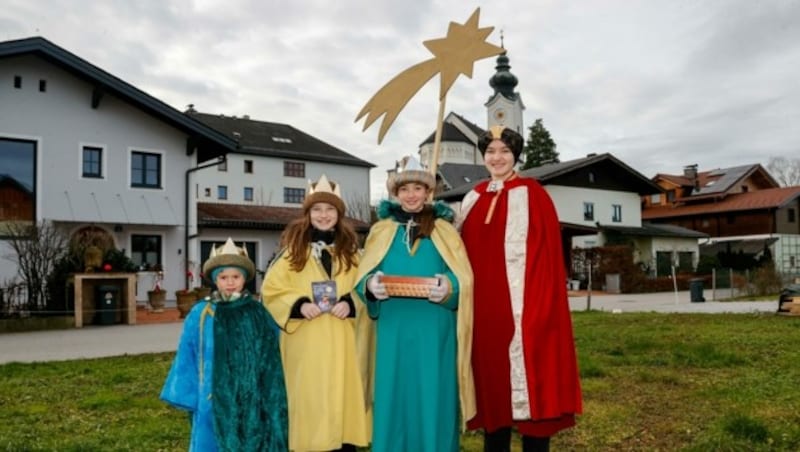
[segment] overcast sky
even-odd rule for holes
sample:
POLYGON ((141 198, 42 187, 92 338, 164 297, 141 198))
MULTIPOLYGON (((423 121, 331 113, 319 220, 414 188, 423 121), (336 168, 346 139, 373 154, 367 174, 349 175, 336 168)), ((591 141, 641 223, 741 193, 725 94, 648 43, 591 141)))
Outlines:
MULTIPOLYGON (((700 170, 768 162, 770 157, 800 157, 800 0, 666 0, 662 1, 606 0, 585 1, 514 0, 472 3, 461 0, 251 0, 142 1, 38 0, 4 0, 0 13, 0 41, 40 35, 183 112, 190 103, 200 112, 242 116, 291 125, 378 166, 372 173, 372 198, 385 194, 385 172, 403 155, 417 152, 419 144, 436 129, 438 76, 422 89, 403 110, 381 145, 377 144, 379 120, 364 132, 354 118, 369 98, 399 72, 432 56, 421 42, 446 36, 449 21, 464 23, 477 6, 481 6, 480 27, 496 27, 487 41, 500 45, 500 29, 523 101, 526 128, 540 117, 552 135, 562 161, 607 151, 647 177, 660 173, 680 174, 685 165, 698 163, 700 170)), ((487 120, 484 104, 493 92, 487 82, 494 72, 495 59, 476 61, 472 79, 461 76, 448 93, 446 111, 454 111, 484 128, 487 120)))

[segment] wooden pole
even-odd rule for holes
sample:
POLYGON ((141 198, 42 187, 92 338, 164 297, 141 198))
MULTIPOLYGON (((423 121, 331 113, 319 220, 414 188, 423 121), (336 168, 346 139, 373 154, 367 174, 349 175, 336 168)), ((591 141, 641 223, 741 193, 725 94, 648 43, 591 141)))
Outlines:
MULTIPOLYGON (((443 127, 444 113, 446 101, 446 95, 441 97, 439 104, 439 108, 437 120, 437 125, 433 149, 431 155, 431 160, 429 164, 429 169, 434 178, 434 182, 436 178, 439 157, 441 142, 442 131, 443 127)), ((429 196, 429 201, 432 201, 435 190, 435 186, 429 196)))

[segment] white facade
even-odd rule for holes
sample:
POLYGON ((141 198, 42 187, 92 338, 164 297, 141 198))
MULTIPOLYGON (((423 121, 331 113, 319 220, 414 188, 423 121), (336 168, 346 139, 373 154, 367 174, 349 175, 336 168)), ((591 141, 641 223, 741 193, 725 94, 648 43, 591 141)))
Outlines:
POLYGON ((117 248, 130 250, 130 236, 139 233, 161 236, 163 261, 166 287, 183 287, 183 263, 184 171, 193 164, 193 157, 187 156, 185 150, 187 135, 109 94, 103 96, 97 109, 91 106, 94 86, 39 58, 24 56, 7 58, 0 67, 0 80, 8 81, 0 86, 0 138, 33 141, 36 145, 36 219, 54 221, 71 232, 87 225, 97 226, 111 234, 117 248), (134 150, 161 155, 161 188, 131 188, 131 154, 134 150), (82 151, 84 146, 101 148, 103 160, 100 178, 82 178, 82 151), (14 88, 10 82, 16 75, 22 78, 21 88, 14 88), (45 91, 39 91, 40 80, 46 83, 45 91))
MULTIPOLYGON (((444 163, 475 164, 482 164, 482 157, 473 144, 461 142, 441 142, 438 163, 440 165, 444 163)), ((419 151, 421 163, 429 168, 432 157, 433 149, 433 143, 426 143, 421 146, 419 151)))
MULTIPOLYGON (((636 193, 563 186, 549 184, 544 187, 550 195, 555 205, 560 222, 576 224, 595 228, 597 224, 631 227, 641 227, 641 219, 640 196, 636 193), (593 219, 585 219, 584 213, 585 203, 591 203, 593 210, 593 219), (620 221, 613 221, 614 207, 619 205, 620 221)), ((602 245, 598 235, 574 236, 572 246, 582 248, 602 245)))
MULTIPOLYGON (((443 122, 456 128, 460 133, 464 135, 469 142, 457 141, 441 141, 438 164, 448 163, 469 164, 482 164, 483 160, 476 146, 478 136, 473 129, 464 123, 459 116, 451 112, 444 118, 443 122)), ((430 167, 432 160, 432 155, 434 146, 434 142, 422 144, 419 149, 420 161, 425 167, 430 167)))
POLYGON ((369 222, 369 167, 361 167, 322 162, 307 161, 300 158, 294 159, 238 153, 229 153, 224 171, 217 166, 201 169, 193 176, 190 195, 199 202, 227 203, 245 205, 291 207, 301 207, 299 203, 285 202, 284 188, 307 190, 309 180, 316 182, 323 173, 331 180, 341 184, 341 193, 348 207, 348 215, 369 222), (284 162, 295 162, 303 164, 305 168, 305 177, 289 177, 284 175, 284 162), (245 200, 245 188, 252 190, 252 200, 245 200), (226 191, 227 199, 220 198, 220 191, 226 191), (245 172, 246 167, 252 167, 252 173, 245 172), (362 204, 365 208, 359 208, 362 204))

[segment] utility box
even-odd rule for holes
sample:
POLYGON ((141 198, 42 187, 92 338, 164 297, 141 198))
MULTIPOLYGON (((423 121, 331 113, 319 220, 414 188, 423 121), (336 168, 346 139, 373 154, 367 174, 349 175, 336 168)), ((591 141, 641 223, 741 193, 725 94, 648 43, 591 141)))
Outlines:
POLYGON ((605 275, 606 282, 605 286, 605 291, 608 293, 612 293, 617 294, 621 293, 621 274, 614 274, 610 273, 605 275))
POLYGON ((690 302, 705 302, 704 293, 704 280, 701 278, 694 278, 689 280, 690 298, 690 302))
POLYGON ((116 323, 117 311, 119 310, 121 294, 120 286, 114 285, 98 285, 95 289, 95 314, 94 323, 101 325, 111 325, 116 323))

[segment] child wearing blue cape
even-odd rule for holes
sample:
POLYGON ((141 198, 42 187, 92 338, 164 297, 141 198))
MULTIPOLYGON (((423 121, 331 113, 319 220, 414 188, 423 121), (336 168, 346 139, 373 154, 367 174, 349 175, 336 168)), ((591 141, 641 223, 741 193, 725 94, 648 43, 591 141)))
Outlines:
POLYGON ((255 276, 255 267, 244 249, 236 247, 230 237, 223 247, 212 249, 211 255, 203 267, 203 273, 215 283, 218 290, 196 304, 186 318, 175 358, 160 396, 162 400, 178 408, 190 412, 192 421, 189 451, 288 451, 287 401, 279 345, 279 331, 268 311, 248 292, 243 289, 246 281, 255 276))

